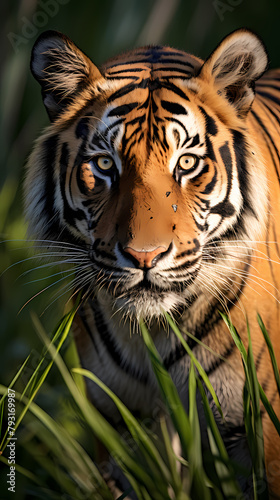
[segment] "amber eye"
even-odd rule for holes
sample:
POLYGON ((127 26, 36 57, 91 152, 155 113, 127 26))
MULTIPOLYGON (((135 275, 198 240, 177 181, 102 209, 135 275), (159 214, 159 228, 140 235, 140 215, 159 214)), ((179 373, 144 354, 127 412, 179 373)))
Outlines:
POLYGON ((106 156, 100 156, 96 158, 95 162, 98 168, 102 171, 107 171, 111 169, 113 167, 114 163, 114 162, 110 157, 106 156))
POLYGON ((179 160, 177 166, 181 169, 185 171, 186 171, 186 173, 191 171, 197 166, 198 160, 199 159, 194 156, 190 155, 184 155, 179 158, 179 160))

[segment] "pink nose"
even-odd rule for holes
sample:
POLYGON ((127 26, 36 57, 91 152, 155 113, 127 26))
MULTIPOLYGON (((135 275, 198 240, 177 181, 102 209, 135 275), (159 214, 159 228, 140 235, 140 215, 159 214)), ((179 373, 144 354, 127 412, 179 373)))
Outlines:
POLYGON ((151 251, 139 251, 132 249, 134 248, 128 247, 124 248, 124 251, 132 256, 134 260, 136 260, 140 268, 151 268, 155 265, 161 254, 165 252, 166 248, 162 246, 161 246, 151 251))

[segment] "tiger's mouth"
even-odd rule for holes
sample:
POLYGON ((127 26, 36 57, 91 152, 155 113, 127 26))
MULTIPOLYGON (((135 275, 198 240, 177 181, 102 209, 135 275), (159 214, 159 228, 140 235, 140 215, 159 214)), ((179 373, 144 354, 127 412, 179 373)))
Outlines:
POLYGON ((123 315, 137 320, 141 319, 148 320, 161 317, 166 312, 171 312, 180 310, 184 307, 188 306, 189 300, 192 294, 189 291, 191 286, 195 281, 198 271, 197 269, 196 272, 181 281, 176 281, 166 277, 160 277, 159 275, 149 276, 149 271, 144 273, 137 283, 128 281, 121 282, 115 287, 108 286, 107 290, 114 302, 116 307, 123 315))
POLYGON ((156 261, 149 262, 145 260, 138 263, 126 255, 124 251, 118 251, 114 263, 110 257, 109 253, 102 253, 103 261, 95 248, 90 254, 90 258, 98 278, 92 285, 97 293, 101 295, 105 292, 104 300, 106 300, 125 316, 129 316, 132 320, 158 318, 165 312, 171 312, 189 306, 189 302, 197 288, 195 283, 202 265, 202 251, 194 253, 193 249, 188 249, 187 260, 182 252, 177 259, 175 252, 171 256, 172 245, 168 250, 156 261))
POLYGON ((108 291, 116 296, 121 295, 125 293, 129 294, 138 293, 157 294, 171 291, 176 293, 181 293, 193 283, 196 277, 199 272, 200 266, 190 273, 184 276, 176 277, 172 276, 172 270, 167 273, 153 272, 153 270, 144 270, 128 276, 124 274, 123 278, 118 280, 118 282, 112 287, 109 278, 108 283, 108 291))

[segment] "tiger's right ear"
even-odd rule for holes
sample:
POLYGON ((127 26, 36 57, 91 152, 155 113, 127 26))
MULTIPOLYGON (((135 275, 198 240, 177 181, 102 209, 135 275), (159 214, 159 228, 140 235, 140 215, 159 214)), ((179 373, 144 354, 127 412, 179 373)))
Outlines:
POLYGON ((103 78, 98 69, 84 53, 66 36, 59 32, 50 30, 41 34, 35 43, 32 51, 31 62, 31 70, 34 77, 41 84, 44 104, 47 110, 50 120, 53 121, 58 117, 61 112, 83 88, 97 79, 103 78))
POLYGON ((268 57, 262 41, 252 32, 246 29, 238 29, 226 37, 212 53, 203 65, 200 71, 199 77, 208 83, 208 85, 213 85, 217 93, 223 96, 233 107, 239 117, 245 118, 250 109, 255 96, 254 89, 255 81, 260 78, 267 68, 268 62, 268 57))

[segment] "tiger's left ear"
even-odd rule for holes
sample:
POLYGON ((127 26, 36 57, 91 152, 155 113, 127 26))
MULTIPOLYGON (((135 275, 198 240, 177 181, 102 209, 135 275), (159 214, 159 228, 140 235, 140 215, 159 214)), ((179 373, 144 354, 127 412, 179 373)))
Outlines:
POLYGON ((87 86, 91 85, 97 80, 103 78, 99 70, 85 54, 65 35, 56 31, 49 30, 41 34, 35 43, 32 51, 31 62, 31 70, 33 75, 40 84, 42 88, 42 95, 45 106, 51 121, 54 121, 75 97, 87 86))
POLYGON ((264 46, 260 39, 253 33, 245 29, 239 29, 226 37, 205 62, 202 67, 198 76, 209 83, 213 84, 217 92, 225 97, 235 108, 238 116, 245 117, 250 109, 254 99, 254 82, 267 70, 268 60, 267 54, 264 46))

